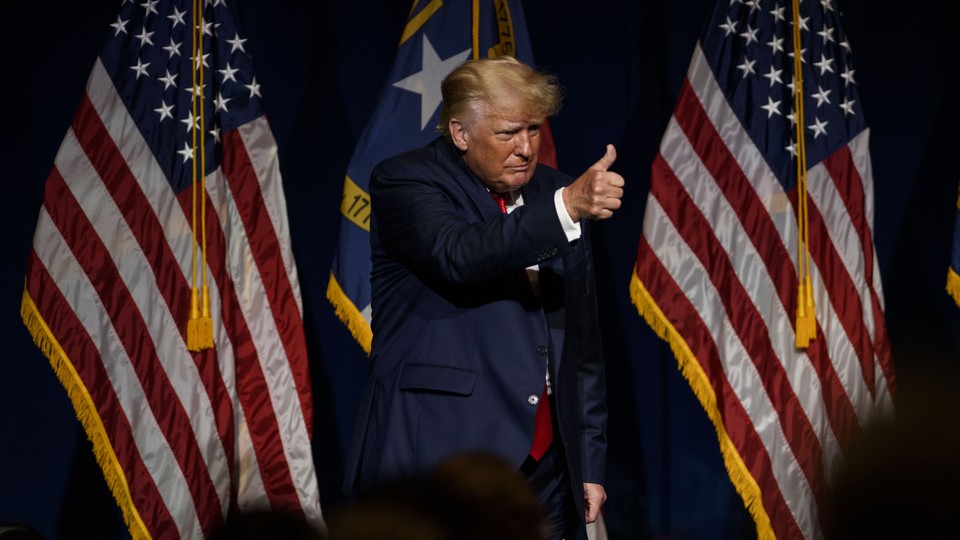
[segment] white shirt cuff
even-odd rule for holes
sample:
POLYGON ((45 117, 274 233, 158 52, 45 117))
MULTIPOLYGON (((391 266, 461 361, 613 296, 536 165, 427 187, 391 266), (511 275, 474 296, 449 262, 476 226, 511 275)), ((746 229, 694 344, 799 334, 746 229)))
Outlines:
POLYGON ((555 192, 554 199, 557 214, 567 239, 571 242, 581 237, 581 231, 579 223, 574 222, 567 211, 563 200, 562 193, 565 188, 560 188, 555 192))

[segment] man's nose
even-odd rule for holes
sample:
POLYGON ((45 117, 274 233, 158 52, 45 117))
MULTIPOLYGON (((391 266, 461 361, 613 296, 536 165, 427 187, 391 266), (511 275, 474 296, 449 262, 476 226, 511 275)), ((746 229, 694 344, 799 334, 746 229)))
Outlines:
POLYGON ((529 157, 531 153, 531 146, 530 135, 526 130, 522 130, 517 135, 516 145, 514 153, 519 156, 525 157, 529 157))

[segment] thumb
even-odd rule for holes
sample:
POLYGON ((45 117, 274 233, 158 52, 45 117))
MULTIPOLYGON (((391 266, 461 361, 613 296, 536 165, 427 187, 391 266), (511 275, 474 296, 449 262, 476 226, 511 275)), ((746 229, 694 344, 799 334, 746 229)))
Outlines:
POLYGON ((612 144, 607 144, 605 153, 603 157, 589 168, 595 170, 606 171, 615 161, 617 156, 615 148, 612 144))

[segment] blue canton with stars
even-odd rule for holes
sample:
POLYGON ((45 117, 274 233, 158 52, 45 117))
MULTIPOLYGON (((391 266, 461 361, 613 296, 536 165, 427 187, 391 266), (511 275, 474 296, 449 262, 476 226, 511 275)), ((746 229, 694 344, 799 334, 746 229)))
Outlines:
MULTIPOLYGON (((125 0, 116 21, 111 24, 107 44, 100 57, 121 98, 154 154, 175 192, 189 187, 193 179, 192 166, 193 129, 200 129, 200 120, 194 117, 192 98, 194 85, 191 65, 202 64, 193 61, 192 28, 193 0, 125 0)), ((201 23, 203 28, 204 130, 207 174, 216 169, 220 159, 220 135, 263 114, 261 93, 254 73, 252 58, 245 46, 246 41, 235 8, 223 0, 205 0, 201 23)))
MULTIPOLYGON (((702 39, 702 49, 727 100, 785 189, 790 189, 796 182, 795 144, 796 132, 793 102, 793 45, 792 6, 790 0, 730 0, 729 5, 718 3, 702 39)), ((866 128, 851 62, 852 51, 840 25, 840 15, 833 0, 800 0, 801 49, 804 110, 804 130, 808 169, 823 160, 866 128)))

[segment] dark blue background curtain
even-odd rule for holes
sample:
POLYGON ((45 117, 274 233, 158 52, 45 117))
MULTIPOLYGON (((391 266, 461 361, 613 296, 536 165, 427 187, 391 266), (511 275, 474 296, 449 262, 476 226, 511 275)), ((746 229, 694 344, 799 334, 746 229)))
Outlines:
MULTIPOLYGON (((560 77, 568 93, 562 112, 552 121, 561 169, 576 175, 599 158, 607 141, 617 145, 619 157, 614 168, 627 178, 623 210, 594 229, 611 410, 606 518, 611 538, 750 538, 754 528, 723 469, 714 431, 677 369, 673 355, 649 329, 629 301, 628 286, 639 238, 651 164, 712 1, 702 0, 594 0, 590 2, 526 0, 523 5, 538 65, 560 77)), ((2 197, 5 241, 0 286, 0 329, 5 350, 0 361, 0 523, 25 522, 51 537, 123 538, 127 533, 65 394, 45 358, 33 344, 18 315, 25 267, 46 177, 120 2, 81 1, 5 3, 5 28, 0 38, 6 62, 0 81, 4 111, 2 154, 3 186, 13 191, 2 197)), ((367 359, 334 314, 324 295, 337 232, 343 176, 355 142, 373 110, 409 10, 407 1, 312 2, 239 0, 241 12, 279 150, 297 264, 301 280, 315 397, 315 452, 325 512, 341 504, 340 477, 367 359)), ((955 385, 960 354, 960 311, 944 291, 960 175, 955 164, 958 145, 958 4, 944 0, 916 4, 838 0, 854 53, 853 61, 871 137, 876 197, 875 241, 886 295, 886 313, 902 400, 925 392, 930 381, 955 385)))

